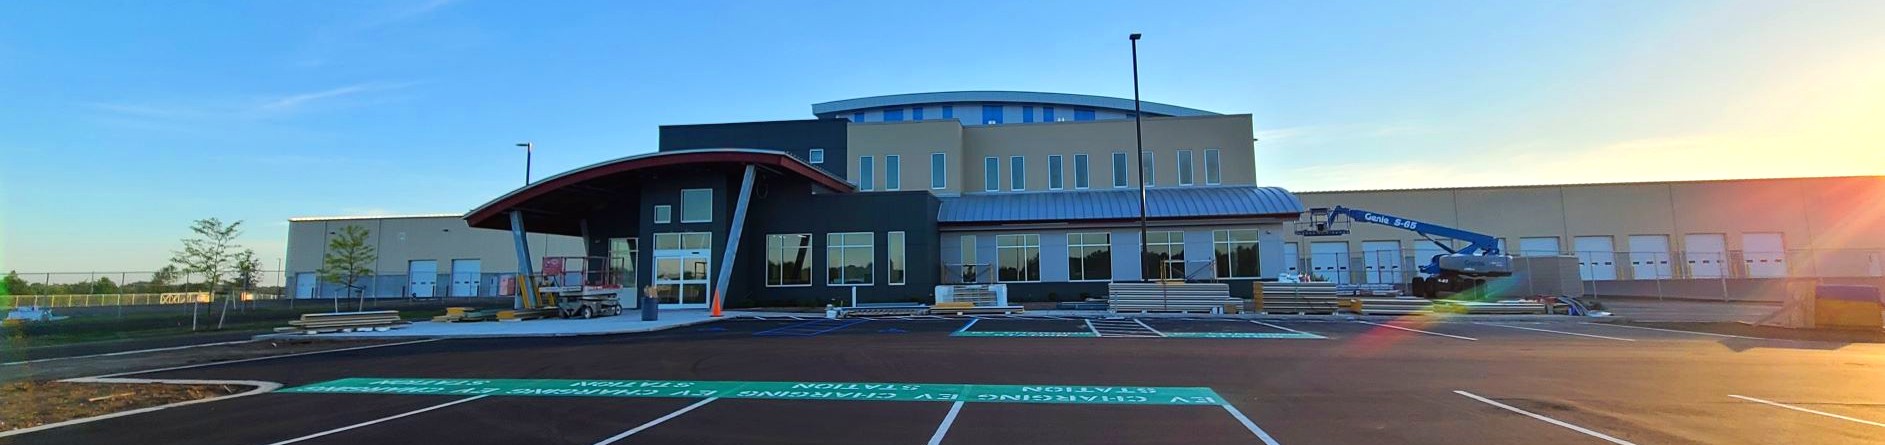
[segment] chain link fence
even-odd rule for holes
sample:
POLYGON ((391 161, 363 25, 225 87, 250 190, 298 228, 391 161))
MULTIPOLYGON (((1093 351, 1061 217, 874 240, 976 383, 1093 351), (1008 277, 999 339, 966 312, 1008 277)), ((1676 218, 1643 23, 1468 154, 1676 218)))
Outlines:
MULTIPOLYGON (((1855 284, 1885 286, 1885 250, 1855 249, 1806 249, 1781 252, 1745 251, 1636 252, 1628 251, 1515 251, 1518 256, 1575 256, 1586 295, 1700 299, 1730 301, 1780 301, 1785 297, 1787 286, 1799 283, 1855 284)), ((1355 252, 1285 253, 1284 272, 1322 281, 1405 285, 1418 275, 1418 269, 1441 251, 1426 251, 1416 254, 1390 249, 1355 252)))

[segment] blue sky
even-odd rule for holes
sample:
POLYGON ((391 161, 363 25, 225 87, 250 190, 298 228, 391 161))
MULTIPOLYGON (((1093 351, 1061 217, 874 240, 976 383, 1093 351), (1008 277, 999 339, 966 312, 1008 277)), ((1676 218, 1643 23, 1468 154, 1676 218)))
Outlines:
POLYGON ((1139 31, 1145 99, 1255 117, 1260 183, 1304 190, 1751 177, 1885 174, 1885 2, 1585 1, 1495 2, 916 2, 887 7, 882 2, 536 2, 419 0, 288 2, 0 2, 0 268, 27 271, 151 270, 162 265, 192 219, 212 216, 248 222, 245 240, 271 267, 282 252, 288 216, 460 212, 519 185, 521 154, 513 142, 535 141, 538 177, 601 160, 653 150, 657 125, 807 118, 810 103, 869 95, 965 89, 1009 89, 1131 96, 1126 34, 1139 31))

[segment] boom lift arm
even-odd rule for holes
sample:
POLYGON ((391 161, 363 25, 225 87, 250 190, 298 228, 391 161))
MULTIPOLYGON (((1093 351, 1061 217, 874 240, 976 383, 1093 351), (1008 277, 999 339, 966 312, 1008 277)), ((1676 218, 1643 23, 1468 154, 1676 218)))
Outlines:
POLYGON ((1482 277, 1508 276, 1512 273, 1510 256, 1502 254, 1496 237, 1466 230, 1371 211, 1338 206, 1329 209, 1310 209, 1308 227, 1299 227, 1296 233, 1305 236, 1335 236, 1349 233, 1342 219, 1391 227, 1416 233, 1445 251, 1446 255, 1437 255, 1418 267, 1419 271, 1429 277, 1415 277, 1412 281, 1412 293, 1434 299, 1440 291, 1459 292, 1483 283, 1482 277), (1467 242, 1467 247, 1455 249, 1435 238, 1446 238, 1467 242))

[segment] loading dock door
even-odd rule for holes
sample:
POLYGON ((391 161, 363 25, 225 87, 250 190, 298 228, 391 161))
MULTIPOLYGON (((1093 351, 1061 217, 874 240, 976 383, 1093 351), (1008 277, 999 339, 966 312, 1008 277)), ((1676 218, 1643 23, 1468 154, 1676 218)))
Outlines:
POLYGON ((452 264, 452 281, 450 295, 454 297, 467 297, 478 296, 481 280, 481 259, 453 259, 452 264))
POLYGON ((1445 250, 1429 241, 1424 239, 1414 241, 1414 250, 1412 271, 1417 273, 1421 266, 1429 264, 1435 256, 1447 254, 1445 250))
POLYGON ((1583 278, 1589 280, 1616 280, 1615 253, 1613 239, 1608 236, 1581 236, 1574 239, 1574 248, 1579 258, 1580 270, 1583 278))
POLYGON ((317 279, 315 273, 307 272, 296 273, 296 285, 295 298, 313 298, 317 283, 317 279))
POLYGON ((434 290, 438 276, 436 260, 413 260, 409 262, 408 274, 409 280, 407 292, 409 297, 418 298, 428 298, 434 296, 434 290))
POLYGON ((1285 263, 1284 272, 1291 275, 1296 275, 1302 273, 1301 265, 1298 248, 1298 243, 1294 242, 1289 242, 1284 244, 1283 249, 1283 258, 1285 263))
POLYGON ((1404 281, 1402 275, 1400 242, 1396 241, 1364 241, 1362 245, 1364 269, 1364 279, 1369 283, 1398 283, 1404 281))
POLYGON ((1638 280, 1668 279, 1673 277, 1670 261, 1669 239, 1667 235, 1632 235, 1628 238, 1629 256, 1633 271, 1632 278, 1638 280))
POLYGON ((1743 258, 1749 277, 1758 278, 1778 278, 1787 276, 1786 253, 1781 233, 1744 233, 1742 242, 1743 258))
POLYGON ((1340 284, 1345 284, 1351 281, 1348 275, 1350 270, 1349 263, 1348 247, 1346 242, 1311 242, 1310 274, 1340 284))
POLYGON ((1684 240, 1684 261, 1689 271, 1689 278, 1720 278, 1725 276, 1726 253, 1725 234, 1687 234, 1684 240))

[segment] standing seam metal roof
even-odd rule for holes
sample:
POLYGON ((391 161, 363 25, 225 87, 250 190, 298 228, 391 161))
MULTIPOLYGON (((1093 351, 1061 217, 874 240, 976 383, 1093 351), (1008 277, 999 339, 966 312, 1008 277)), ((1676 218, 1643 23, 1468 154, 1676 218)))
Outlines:
MULTIPOLYGON (((1134 189, 1005 193, 986 193, 942 198, 938 219, 940 223, 980 223, 1134 219, 1138 217, 1138 191, 1134 189)), ((1295 195, 1282 188, 1249 186, 1208 186, 1204 187, 1167 187, 1146 189, 1148 218, 1181 218, 1259 216, 1293 216, 1304 211, 1304 205, 1295 195)))

